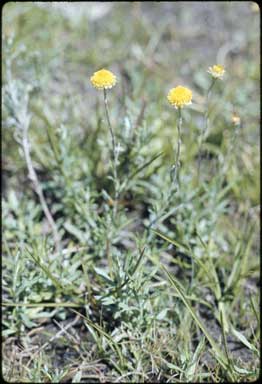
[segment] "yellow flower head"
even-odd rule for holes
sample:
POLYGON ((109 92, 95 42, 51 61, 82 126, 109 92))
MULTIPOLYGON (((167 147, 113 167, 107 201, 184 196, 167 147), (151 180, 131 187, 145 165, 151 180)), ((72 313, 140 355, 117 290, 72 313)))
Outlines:
POLYGON ((181 86, 177 86, 176 88, 172 88, 169 92, 167 96, 167 98, 170 104, 174 106, 176 108, 181 108, 187 105, 191 104, 192 97, 192 93, 191 90, 185 87, 181 86))
POLYGON ((236 125, 240 125, 241 120, 239 116, 235 114, 233 114, 231 120, 233 124, 233 125, 238 126, 236 125))
POLYGON ((105 69, 101 69, 93 74, 93 75, 90 79, 91 82, 94 87, 98 89, 109 89, 115 86, 117 80, 115 75, 110 71, 105 69))
POLYGON ((211 74, 213 78, 218 78, 222 79, 223 76, 225 72, 224 66, 222 65, 213 65, 211 68, 210 66, 207 72, 211 74))

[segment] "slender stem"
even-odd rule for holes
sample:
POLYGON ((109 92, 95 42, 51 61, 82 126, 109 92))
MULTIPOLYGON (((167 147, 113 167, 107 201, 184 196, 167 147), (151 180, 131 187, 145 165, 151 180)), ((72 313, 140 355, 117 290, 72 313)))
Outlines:
POLYGON ((115 218, 117 211, 118 196, 117 179, 117 154, 116 149, 115 138, 111 123, 110 121, 108 107, 108 103, 106 89, 104 89, 104 100, 106 116, 109 129, 111 136, 112 145, 113 157, 113 173, 114 183, 115 193, 113 205, 113 217, 115 218))
POLYGON ((33 166, 30 151, 30 147, 28 135, 28 127, 24 127, 23 131, 23 135, 22 144, 28 171, 28 175, 33 184, 34 189, 37 194, 44 213, 51 229, 53 233, 56 248, 56 252, 61 250, 60 238, 55 222, 49 209, 46 202, 42 189, 35 170, 33 166))
POLYGON ((113 131, 110 120, 109 115, 108 107, 108 103, 106 89, 104 89, 104 98, 105 108, 106 116, 110 132, 111 136, 112 143, 112 147, 114 156, 115 156, 115 139, 113 131))
MULTIPOLYGON (((32 160, 30 152, 30 143, 28 133, 29 128, 30 124, 30 115, 28 111, 29 92, 24 92, 24 105, 20 105, 24 108, 15 108, 13 114, 17 124, 18 128, 19 135, 18 142, 21 146, 23 150, 28 171, 28 178, 32 181, 34 190, 38 196, 42 209, 50 227, 52 231, 55 244, 55 248, 56 252, 61 252, 61 246, 60 237, 54 220, 46 202, 42 189, 35 170, 33 166, 32 160), (20 132, 23 134, 20 137, 20 132)), ((10 96, 15 106, 19 103, 15 89, 11 86, 13 81, 11 69, 12 60, 7 60, 7 76, 9 87, 10 96)))
POLYGON ((181 143, 181 137, 182 119, 181 108, 178 108, 178 116, 177 127, 178 135, 177 148, 175 158, 175 162, 172 168, 172 170, 174 173, 173 180, 174 182, 178 181, 179 171, 180 165, 180 161, 181 143))
POLYGON ((111 241, 110 237, 111 236, 107 237, 106 242, 106 254, 108 262, 109 270, 109 274, 112 280, 113 278, 113 264, 111 252, 111 241))
POLYGON ((201 151, 203 142, 205 137, 206 137, 209 127, 209 100, 211 93, 211 91, 217 79, 218 78, 213 78, 211 83, 207 91, 206 100, 206 108, 204 118, 205 122, 203 128, 201 132, 200 141, 198 152, 197 167, 197 180, 199 181, 200 170, 201 162, 201 151))
POLYGON ((220 321, 222 332, 222 336, 225 352, 227 359, 228 363, 228 367, 230 371, 230 372, 233 376, 235 381, 234 372, 232 369, 233 365, 231 358, 229 354, 228 345, 227 347, 226 333, 229 331, 226 331, 225 321, 224 317, 224 313, 220 311, 220 321))

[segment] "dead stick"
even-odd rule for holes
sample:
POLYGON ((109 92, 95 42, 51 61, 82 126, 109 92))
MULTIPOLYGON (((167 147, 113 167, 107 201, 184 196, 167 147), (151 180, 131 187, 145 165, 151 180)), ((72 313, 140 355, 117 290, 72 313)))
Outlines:
POLYGON ((61 249, 60 242, 60 238, 55 222, 49 209, 46 202, 42 189, 40 184, 35 170, 33 166, 31 157, 30 152, 30 146, 28 136, 28 129, 26 126, 23 130, 23 137, 22 144, 28 171, 28 178, 32 181, 34 190, 37 194, 44 213, 51 229, 52 230, 55 243, 56 251, 58 251, 61 249))

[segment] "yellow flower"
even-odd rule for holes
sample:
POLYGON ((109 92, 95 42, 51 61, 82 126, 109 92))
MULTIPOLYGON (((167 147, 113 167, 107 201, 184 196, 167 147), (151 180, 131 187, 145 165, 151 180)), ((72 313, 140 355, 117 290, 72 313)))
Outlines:
POLYGON ((233 114, 231 120, 234 126, 235 125, 240 125, 241 120, 239 116, 235 114, 233 114))
POLYGON ((91 82, 94 87, 98 89, 109 89, 115 86, 117 79, 116 81, 116 76, 110 71, 105 69, 101 69, 93 74, 93 75, 90 79, 91 82))
POLYGON ((172 88, 169 92, 167 96, 167 98, 170 104, 174 106, 176 108, 181 108, 187 105, 191 104, 192 97, 192 93, 191 90, 185 87, 181 86, 177 86, 176 88, 172 88))
POLYGON ((207 72, 210 73, 213 77, 214 78, 218 78, 222 79, 223 76, 225 72, 224 66, 222 65, 213 65, 211 68, 210 66, 207 72))

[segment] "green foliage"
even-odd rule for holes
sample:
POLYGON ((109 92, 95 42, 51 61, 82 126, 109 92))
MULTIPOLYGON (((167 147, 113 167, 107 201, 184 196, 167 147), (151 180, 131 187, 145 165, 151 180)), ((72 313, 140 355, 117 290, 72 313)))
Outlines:
POLYGON ((11 3, 5 5, 3 12, 3 101, 2 109, 3 171, 2 221, 3 225, 3 376, 10 382, 175 382, 192 382, 253 381, 258 378, 259 355, 259 306, 258 302, 259 254, 258 226, 260 186, 259 182, 258 113, 258 17, 247 3, 233 5, 229 3, 205 5, 208 20, 214 18, 222 35, 208 29, 200 4, 189 5, 155 2, 149 6, 141 3, 92 3, 88 9, 77 4, 83 12, 81 18, 73 2, 60 9, 56 4, 11 3), (193 91, 193 104, 182 110, 181 153, 178 183, 172 180, 172 166, 176 157, 178 113, 167 104, 166 95, 170 87, 182 83, 193 91), (107 91, 109 114, 117 145, 117 173, 114 172, 114 160, 102 93, 92 88, 88 78, 101 67, 111 68, 118 78, 117 86, 107 91), (58 231, 61 244, 57 245, 35 183, 30 176, 24 150, 24 132, 27 126, 32 166, 37 174, 38 184, 58 231), (215 64, 214 56, 225 62, 226 76, 215 83, 207 106, 206 95, 211 80, 206 66, 215 64), (208 133, 200 148, 200 137, 207 115, 209 119, 208 133), (232 113, 240 115, 241 125, 233 126, 232 113), (206 41, 195 25, 205 29, 206 41), (197 174, 198 156, 201 160, 201 173, 197 174), (243 23, 243 30, 239 26, 239 18, 243 23), (228 42, 227 32, 233 40, 228 42))

